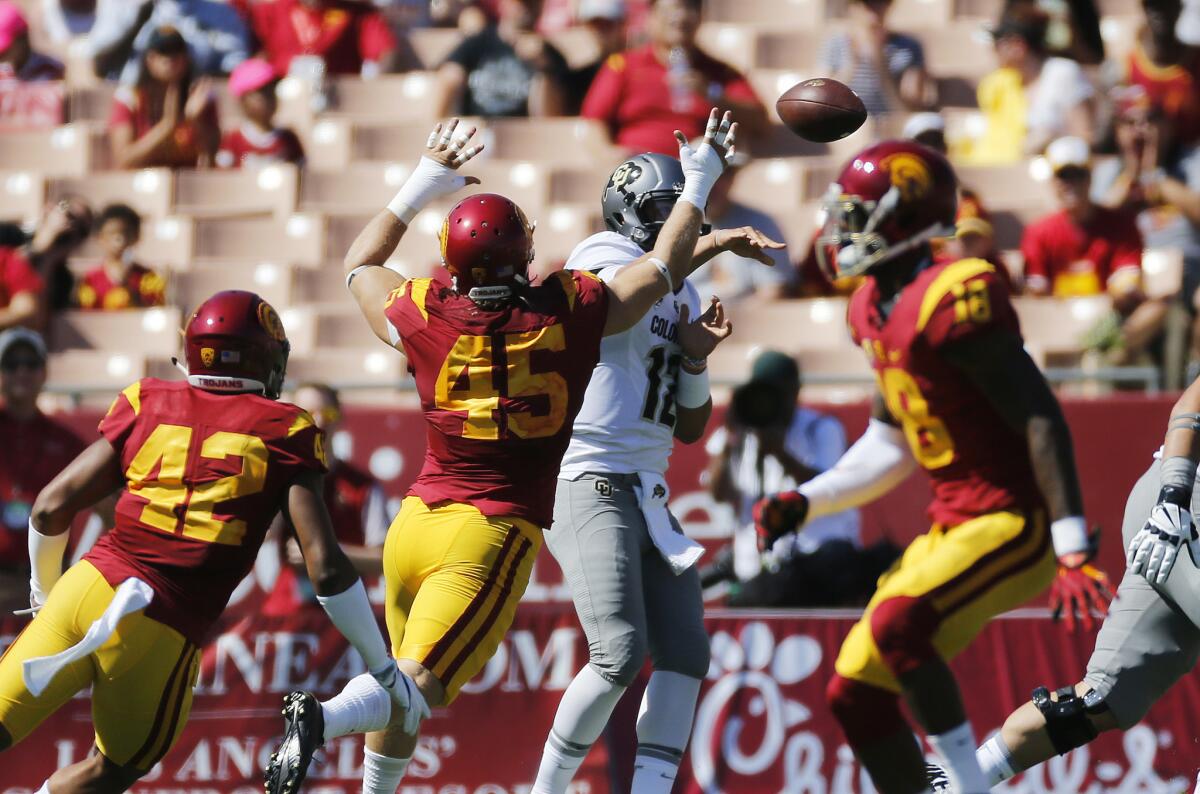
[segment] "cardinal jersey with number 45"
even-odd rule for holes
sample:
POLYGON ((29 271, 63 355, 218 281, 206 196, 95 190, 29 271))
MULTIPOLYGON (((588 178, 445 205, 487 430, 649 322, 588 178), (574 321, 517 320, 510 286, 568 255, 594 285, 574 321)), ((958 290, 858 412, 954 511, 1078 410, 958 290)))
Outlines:
POLYGON ((150 584, 155 597, 144 613, 199 645, 254 562, 267 529, 283 504, 288 486, 304 471, 326 471, 323 437, 308 414, 296 406, 252 394, 216 394, 179 382, 146 378, 128 387, 116 399, 98 427, 117 453, 127 483, 116 506, 115 526, 85 557, 113 587, 134 576, 150 584))
POLYGON ((415 380, 427 426, 427 452, 422 470, 409 492, 431 507, 446 501, 472 505, 486 516, 514 516, 546 528, 551 523, 556 475, 597 360, 608 308, 607 290, 591 273, 559 271, 498 310, 486 310, 468 298, 431 279, 412 279, 389 295, 385 311, 393 344, 402 347, 415 380))
POLYGON ((970 379, 943 355, 943 348, 973 337, 994 333, 1020 334, 1019 324, 1007 290, 990 263, 975 258, 926 267, 900 293, 886 320, 878 307, 879 293, 875 279, 867 279, 849 300, 848 320, 853 340, 867 355, 890 413, 900 422, 915 459, 930 475, 934 491, 928 514, 934 523, 951 526, 991 512, 1037 508, 1043 503, 1035 481, 1025 438, 1009 426, 970 379))

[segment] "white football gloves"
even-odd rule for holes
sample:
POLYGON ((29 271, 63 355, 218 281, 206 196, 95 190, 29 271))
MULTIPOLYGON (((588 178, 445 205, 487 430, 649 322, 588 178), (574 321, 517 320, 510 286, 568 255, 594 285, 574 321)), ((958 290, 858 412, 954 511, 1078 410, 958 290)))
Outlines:
POLYGON ((426 143, 427 153, 422 156, 418 164, 386 208, 405 224, 410 224, 417 213, 430 203, 455 192, 469 184, 479 184, 479 179, 458 174, 457 169, 477 155, 484 147, 482 143, 471 144, 471 140, 476 131, 474 126, 467 125, 459 126, 459 120, 455 118, 446 123, 439 122, 430 133, 426 143))
POLYGON ((1150 584, 1162 584, 1166 582, 1175 564, 1181 547, 1187 544, 1193 565, 1197 565, 1200 560, 1200 543, 1189 509, 1172 502, 1160 502, 1154 506, 1145 525, 1130 542, 1127 553, 1127 563, 1130 571, 1143 576, 1150 584))
POLYGON ((430 709, 419 689, 410 677, 399 669, 395 661, 389 658, 387 666, 370 672, 376 681, 389 693, 395 705, 405 710, 403 729, 408 735, 415 735, 422 720, 430 716, 430 709))
POLYGON ((714 107, 710 113, 703 142, 694 150, 678 129, 675 133, 679 146, 679 159, 686 180, 679 200, 687 201, 702 210, 706 207, 709 193, 726 166, 726 160, 733 155, 737 128, 730 112, 726 111, 718 121, 718 110, 714 107))

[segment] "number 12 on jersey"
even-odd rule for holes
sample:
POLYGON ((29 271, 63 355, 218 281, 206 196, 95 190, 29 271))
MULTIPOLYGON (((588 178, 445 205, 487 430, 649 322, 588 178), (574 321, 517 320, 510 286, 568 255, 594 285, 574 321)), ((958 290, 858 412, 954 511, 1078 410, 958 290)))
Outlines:
POLYGON ((677 420, 674 411, 676 387, 681 359, 681 353, 668 354, 665 346, 660 345, 651 349, 648 355, 649 364, 647 372, 648 384, 642 415, 643 420, 660 423, 672 428, 677 420))

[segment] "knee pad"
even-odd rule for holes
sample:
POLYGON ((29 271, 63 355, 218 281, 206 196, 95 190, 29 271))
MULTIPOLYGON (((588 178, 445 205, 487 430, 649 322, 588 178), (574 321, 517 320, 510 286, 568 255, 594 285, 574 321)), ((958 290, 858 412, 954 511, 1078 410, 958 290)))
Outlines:
POLYGON ((885 600, 873 607, 870 622, 872 636, 885 664, 898 677, 915 669, 927 662, 937 658, 937 652, 933 644, 933 637, 940 623, 940 617, 932 605, 925 599, 902 596, 885 600))
POLYGON ((832 712, 841 725, 850 747, 857 748, 872 745, 899 732, 909 730, 900 709, 898 695, 883 689, 835 674, 826 687, 826 700, 832 712))
POLYGON ((619 686, 628 687, 635 681, 647 658, 647 648, 645 640, 634 632, 629 632, 621 635, 613 640, 603 642, 591 649, 589 663, 602 677, 619 686))
POLYGON ((690 632, 685 636, 676 637, 664 647, 657 647, 651 650, 655 669, 674 672, 690 677, 703 680, 708 673, 711 657, 709 638, 705 631, 690 632))
POLYGON ((1039 687, 1032 692, 1032 701, 1045 718, 1047 734, 1057 753, 1062 755, 1088 743, 1097 736, 1098 732, 1091 722, 1088 716, 1103 713, 1108 707, 1094 689, 1090 690, 1081 698, 1076 693, 1074 687, 1065 687, 1057 690, 1058 700, 1052 700, 1050 692, 1046 687, 1039 687))

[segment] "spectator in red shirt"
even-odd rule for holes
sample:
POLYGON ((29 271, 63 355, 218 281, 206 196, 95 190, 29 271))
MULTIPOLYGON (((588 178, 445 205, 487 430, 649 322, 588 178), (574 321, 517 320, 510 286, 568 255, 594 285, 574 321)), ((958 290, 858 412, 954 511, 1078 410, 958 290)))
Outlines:
POLYGON ((165 303, 165 283, 160 275, 132 260, 132 250, 140 238, 141 219, 137 212, 127 205, 113 204, 103 209, 96 221, 96 237, 104 258, 100 265, 85 274, 76 291, 76 302, 79 308, 107 310, 160 306, 165 303))
POLYGON ((1025 262, 1025 286, 1027 294, 1066 297, 1109 294, 1119 320, 1110 339, 1096 341, 1095 346, 1110 353, 1110 364, 1127 364, 1159 336, 1165 322, 1167 309, 1165 301, 1149 300, 1142 291, 1141 261, 1143 242, 1133 211, 1102 207, 1090 198, 1091 170, 1089 145, 1080 138, 1068 137, 1052 141, 1045 154, 1053 173, 1054 191, 1062 209, 1026 227, 1021 246, 1025 262))
POLYGON ((290 73, 293 57, 311 56, 323 59, 326 73, 336 75, 360 75, 367 78, 375 76, 384 71, 397 47, 397 42, 385 18, 367 3, 338 0, 260 0, 249 6, 251 25, 265 52, 267 58, 280 75, 290 73))
POLYGON ((219 143, 220 133, 213 90, 209 78, 193 80, 191 60, 185 40, 175 28, 163 27, 155 31, 141 60, 134 86, 122 86, 115 95, 108 125, 113 160, 118 168, 175 167, 202 167, 211 165, 219 143))
POLYGON ((16 247, 0 247, 0 330, 21 326, 30 326, 37 325, 41 319, 42 297, 44 282, 28 261, 16 247))
POLYGON ((583 103, 582 116, 605 122, 615 143, 628 150, 678 154, 673 132, 677 129, 690 139, 703 134, 710 107, 716 106, 732 110, 745 134, 752 135, 766 123, 766 113, 746 78, 731 67, 700 50, 695 40, 701 17, 701 0, 654 0, 649 25, 651 44, 610 57, 597 75, 583 103))
POLYGON ((14 77, 19 80, 27 82, 64 79, 63 65, 53 58, 33 50, 29 37, 27 21, 18 5, 10 0, 0 0, 0 77, 14 77))
POLYGON ((229 80, 229 92, 238 99, 245 119, 239 127, 224 134, 216 159, 217 167, 226 168, 253 167, 274 162, 285 162, 302 165, 304 158, 303 148, 297 136, 290 129, 274 127, 274 118, 277 108, 276 88, 279 81, 279 75, 268 61, 260 59, 249 59, 236 67, 229 80))
POLYGON ((0 396, 4 400, 0 410, 0 475, 0 609, 5 613, 28 606, 28 553, 27 530, 32 504, 39 491, 84 449, 84 444, 73 432, 44 415, 37 407, 37 400, 46 380, 47 351, 41 335, 26 329, 11 329, 0 334, 0 396))
MULTIPOLYGON (((328 454, 329 469, 324 482, 324 497, 339 544, 362 577, 379 577, 382 573, 382 550, 390 522, 383 489, 372 475, 349 462, 328 454)), ((284 555, 289 565, 282 568, 266 609, 269 615, 289 612, 301 603, 314 601, 314 592, 307 579, 300 549, 292 533, 280 532, 284 555)), ((295 390, 292 401, 310 414, 325 437, 327 445, 333 445, 335 436, 342 422, 340 398, 336 390, 324 383, 304 383, 295 390)))
POLYGON ((1181 12, 1181 0, 1143 0, 1142 4, 1145 20, 1123 64, 1124 83, 1144 89, 1152 104, 1163 112, 1176 135, 1176 142, 1181 145, 1196 144, 1200 137, 1200 51, 1180 42, 1176 33, 1176 24, 1181 12))

